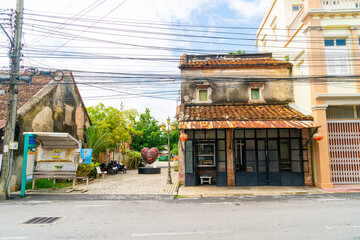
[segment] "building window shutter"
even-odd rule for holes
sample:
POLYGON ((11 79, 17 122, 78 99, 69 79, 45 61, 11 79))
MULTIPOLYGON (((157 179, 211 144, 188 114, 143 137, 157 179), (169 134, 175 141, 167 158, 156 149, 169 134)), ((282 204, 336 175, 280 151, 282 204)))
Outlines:
POLYGON ((208 91, 206 90, 199 90, 199 101, 207 101, 208 99, 208 91))
POLYGON ((254 100, 259 100, 260 98, 260 94, 259 89, 251 89, 251 99, 254 100))

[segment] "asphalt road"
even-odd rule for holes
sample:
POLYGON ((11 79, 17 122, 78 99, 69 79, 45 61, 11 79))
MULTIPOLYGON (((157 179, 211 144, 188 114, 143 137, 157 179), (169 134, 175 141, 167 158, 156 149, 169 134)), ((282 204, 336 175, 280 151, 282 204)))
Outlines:
POLYGON ((341 194, 272 196, 247 196, 212 198, 183 198, 173 199, 168 196, 133 196, 113 195, 95 196, 75 195, 36 195, 23 199, 17 198, 0 203, 0 240, 7 239, 152 239, 288 239, 360 239, 360 193, 355 193, 341 194), (22 224, 33 217, 61 217, 57 221, 51 224, 22 224))

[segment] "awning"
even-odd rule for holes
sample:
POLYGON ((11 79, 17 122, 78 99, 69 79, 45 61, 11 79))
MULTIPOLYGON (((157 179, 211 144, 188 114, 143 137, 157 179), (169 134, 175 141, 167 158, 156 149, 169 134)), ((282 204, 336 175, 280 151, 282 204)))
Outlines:
POLYGON ((296 128, 298 129, 319 127, 320 126, 312 121, 288 120, 277 120, 273 121, 195 121, 179 122, 178 129, 214 129, 221 128, 219 129, 234 128, 296 128))
POLYGON ((73 137, 68 133, 64 133, 44 132, 25 132, 24 135, 29 134, 36 135, 36 141, 40 142, 43 148, 64 149, 68 149, 81 148, 81 143, 73 137))

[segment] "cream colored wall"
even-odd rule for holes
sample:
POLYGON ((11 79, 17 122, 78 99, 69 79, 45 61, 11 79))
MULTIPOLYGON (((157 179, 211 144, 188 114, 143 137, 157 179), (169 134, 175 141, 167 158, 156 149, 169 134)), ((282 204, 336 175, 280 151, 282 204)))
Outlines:
MULTIPOLYGON (((309 75, 308 68, 304 67, 303 71, 304 80, 302 80, 294 81, 293 85, 294 91, 294 96, 295 104, 308 112, 311 112, 311 96, 310 85, 309 80, 305 77, 309 75)), ((293 77, 298 78, 296 77, 301 77, 300 70, 300 65, 303 64, 305 65, 307 61, 306 59, 306 55, 304 52, 294 64, 293 71, 293 77)))
MULTIPOLYGON (((292 4, 308 4, 302 0, 277 0, 259 36, 259 52, 272 52, 274 58, 284 60, 285 55, 289 55, 290 61, 293 65, 293 77, 300 77, 299 63, 303 61, 304 71, 307 76, 309 75, 309 67, 307 56, 307 45, 304 30, 309 26, 304 26, 285 48, 286 41, 285 37, 286 33, 283 29, 290 25, 293 19, 292 12, 292 4), (275 16, 277 17, 276 21, 277 29, 276 31, 278 35, 276 43, 270 41, 272 34, 271 24, 275 16), (265 50, 261 41, 266 33, 267 48, 265 50)), ((356 15, 351 14, 347 16, 337 10, 337 14, 317 14, 312 17, 313 20, 319 20, 320 24, 325 29, 321 31, 324 38, 341 37, 347 39, 348 58, 353 60, 355 55, 353 50, 353 46, 351 40, 351 35, 350 26, 359 26, 360 20, 356 15)), ((311 91, 309 82, 294 82, 294 96, 296 105, 307 110, 311 110, 311 91)), ((354 93, 359 92, 359 85, 354 81, 347 82, 341 81, 334 83, 329 81, 327 84, 328 93, 354 93)), ((349 61, 350 75, 356 75, 355 62, 349 61)), ((319 64, 319 72, 324 72, 323 67, 319 64)), ((357 30, 358 36, 360 36, 360 30, 357 30)))
MULTIPOLYGON (((323 30, 323 34, 324 38, 345 38, 347 42, 346 47, 347 45, 348 54, 350 75, 355 75, 355 67, 354 62, 350 59, 354 59, 354 55, 351 37, 351 32, 349 27, 353 25, 360 25, 360 20, 351 16, 342 17, 339 15, 335 15, 334 17, 329 15, 325 15, 321 20, 321 25, 325 27, 325 30, 323 30)), ((357 85, 353 78, 353 81, 347 82, 343 81, 339 82, 327 82, 328 88, 328 93, 357 93, 357 85)))
POLYGON ((275 5, 270 14, 258 38, 258 47, 260 53, 266 52, 273 53, 273 57, 280 60, 284 60, 285 56, 289 54, 289 49, 284 49, 287 39, 287 32, 286 27, 291 23, 293 19, 292 12, 292 5, 300 5, 304 2, 301 0, 292 0, 288 1, 284 0, 277 0, 275 5), (276 24, 277 26, 275 31, 277 38, 276 42, 272 41, 273 37, 273 31, 272 27, 276 24), (265 41, 266 39, 266 47, 263 46, 264 41, 263 40, 266 33, 265 41), (271 25, 275 17, 276 17, 275 24, 271 25))

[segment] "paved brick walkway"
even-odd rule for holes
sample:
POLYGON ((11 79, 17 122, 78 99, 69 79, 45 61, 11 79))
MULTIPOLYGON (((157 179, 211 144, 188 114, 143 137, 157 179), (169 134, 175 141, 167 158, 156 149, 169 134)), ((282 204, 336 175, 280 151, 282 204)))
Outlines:
POLYGON ((128 170, 126 174, 120 173, 113 175, 109 175, 104 179, 100 178, 93 181, 89 183, 88 190, 85 194, 154 194, 152 195, 159 194, 171 195, 175 193, 178 181, 178 172, 174 172, 172 168, 171 172, 172 180, 173 184, 166 184, 167 180, 168 168, 161 168, 161 174, 138 174, 138 170, 128 170))

